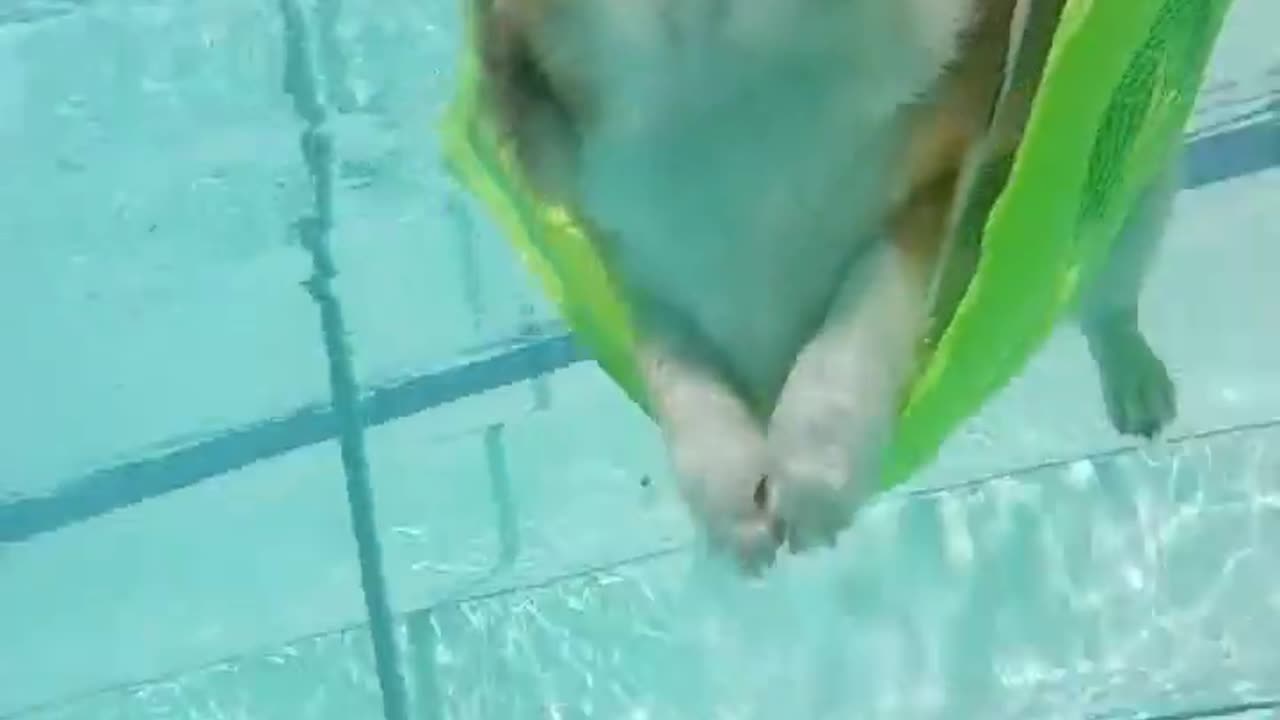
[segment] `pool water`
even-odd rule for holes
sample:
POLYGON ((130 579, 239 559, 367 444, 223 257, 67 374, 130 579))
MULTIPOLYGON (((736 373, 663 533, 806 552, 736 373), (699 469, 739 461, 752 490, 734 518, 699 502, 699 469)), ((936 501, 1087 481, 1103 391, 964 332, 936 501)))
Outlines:
MULTIPOLYGON (((1268 29, 1280 26, 1280 7, 1270 0, 1236 0, 1188 134, 1188 180, 1144 307, 1144 322, 1179 383, 1181 414, 1169 441, 1135 448, 1110 431, 1082 341, 1065 330, 913 485, 874 502, 835 551, 786 562, 762 584, 743 585, 707 562, 694 546, 652 426, 580 352, 483 213, 443 176, 433 127, 451 90, 458 26, 455 2, 319 0, 301 6, 312 20, 316 92, 326 99, 334 145, 333 280, 366 419, 364 443, 408 715, 414 719, 1099 718, 1280 717, 1280 359, 1272 309, 1280 305, 1280 47, 1268 29)), ((0 9, 0 428, 0 720, 383 718, 386 675, 375 668, 339 442, 343 418, 330 407, 329 346, 314 293, 313 258, 296 230, 316 202, 300 116, 284 85, 292 0, 12 0, 0 9)))

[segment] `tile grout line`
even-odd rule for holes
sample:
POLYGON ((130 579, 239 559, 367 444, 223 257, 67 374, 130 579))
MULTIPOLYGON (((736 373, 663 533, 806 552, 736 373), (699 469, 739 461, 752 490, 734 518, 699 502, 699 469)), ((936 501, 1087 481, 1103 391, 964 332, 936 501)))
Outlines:
MULTIPOLYGON (((285 49, 284 89, 303 125, 299 146, 313 186, 312 215, 302 217, 295 226, 304 248, 311 256, 313 273, 304 284, 318 308, 328 370, 330 391, 345 480, 349 513, 356 546, 362 590, 385 720, 409 720, 409 697, 390 605, 364 437, 365 424, 340 302, 332 287, 337 270, 330 248, 334 200, 334 143, 323 93, 316 86, 321 77, 317 71, 310 29, 298 0, 279 0, 285 49)), ((336 17, 336 3, 319 9, 331 23, 336 17)))

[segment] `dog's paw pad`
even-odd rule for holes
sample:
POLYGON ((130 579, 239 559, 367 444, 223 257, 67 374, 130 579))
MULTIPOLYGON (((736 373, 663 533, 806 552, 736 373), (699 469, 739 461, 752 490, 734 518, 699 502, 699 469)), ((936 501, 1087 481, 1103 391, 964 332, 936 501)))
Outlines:
POLYGON ((1166 367, 1141 335, 1135 332, 1110 341, 1107 350, 1099 358, 1105 404, 1113 426, 1122 434, 1138 436, 1150 439, 1158 435, 1176 416, 1176 389, 1166 367))
POLYGON ((731 560, 743 571, 751 575, 759 574, 773 563, 784 534, 776 516, 771 512, 773 483, 765 472, 765 445, 762 433, 750 424, 721 422, 714 427, 709 423, 699 426, 703 432, 679 437, 675 444, 674 460, 684 496, 713 549, 731 560))
POLYGON ((840 533, 850 524, 859 501, 856 484, 859 474, 847 463, 813 463, 793 455, 783 460, 775 471, 770 500, 772 514, 780 519, 779 531, 789 550, 794 553, 801 553, 814 548, 834 546, 840 533))

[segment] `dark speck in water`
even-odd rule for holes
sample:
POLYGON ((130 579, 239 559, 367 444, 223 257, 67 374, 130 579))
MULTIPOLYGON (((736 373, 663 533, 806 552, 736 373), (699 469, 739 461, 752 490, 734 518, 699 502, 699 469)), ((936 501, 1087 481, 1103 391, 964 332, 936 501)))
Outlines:
POLYGON ((366 188, 373 184, 378 173, 378 168, 373 163, 354 160, 342 161, 339 170, 339 174, 346 183, 347 187, 354 189, 366 188))
POLYGON ((61 171, 68 172, 79 172, 85 169, 85 164, 78 160, 73 158, 62 157, 57 159, 57 166, 61 171))

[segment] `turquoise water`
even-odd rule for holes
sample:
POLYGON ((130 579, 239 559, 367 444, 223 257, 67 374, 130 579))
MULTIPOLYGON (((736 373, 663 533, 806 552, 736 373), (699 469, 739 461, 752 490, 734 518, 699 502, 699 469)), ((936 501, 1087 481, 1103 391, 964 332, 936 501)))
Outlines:
POLYGON ((912 487, 876 502, 835 552, 787 563, 762 586, 744 587, 706 567, 693 549, 651 426, 565 338, 563 328, 477 208, 443 178, 431 129, 450 88, 457 27, 453 4, 389 0, 304 3, 317 67, 286 73, 286 48, 301 38, 276 1, 11 0, 0 6, 0 438, 0 719, 379 719, 383 712, 349 507, 331 392, 322 310, 305 286, 315 262, 294 228, 317 208, 301 114, 283 80, 315 77, 333 139, 332 295, 340 304, 368 426, 364 439, 402 678, 413 719, 1088 718, 1276 717, 1280 682, 1280 417, 1280 348, 1270 311, 1280 302, 1280 49, 1269 32, 1280 19, 1273 0, 1237 0, 1189 134, 1189 179, 1144 312, 1153 337, 1179 382, 1183 412, 1169 444, 1129 449, 1108 430, 1082 343, 1065 331, 912 487))

